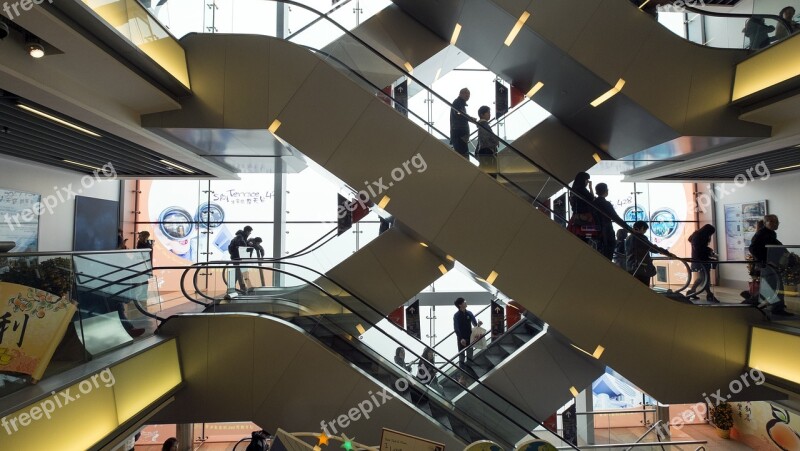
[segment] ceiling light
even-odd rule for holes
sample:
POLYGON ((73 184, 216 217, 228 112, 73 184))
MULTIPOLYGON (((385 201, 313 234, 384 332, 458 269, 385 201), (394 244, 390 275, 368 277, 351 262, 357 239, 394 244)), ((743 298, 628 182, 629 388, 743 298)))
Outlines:
POLYGON ((101 171, 102 169, 96 166, 91 165, 64 159, 62 161, 69 164, 86 168, 94 170, 101 171))
POLYGON ((192 170, 185 167, 169 161, 167 160, 161 159, 160 162, 167 165, 182 171, 191 174, 196 173, 192 170))
POLYGON ((491 271, 490 275, 486 278, 486 282, 490 283, 488 284, 493 284, 499 274, 497 272, 493 271, 491 271))
POLYGON ((447 274, 448 270, 447 269, 444 265, 445 264, 440 264, 438 267, 438 268, 443 275, 447 274))
POLYGON ((390 200, 389 196, 383 196, 383 198, 379 201, 378 205, 381 209, 385 209, 386 205, 387 206, 390 201, 390 200))
POLYGON ((775 171, 780 171, 797 168, 800 167, 800 164, 795 164, 797 165, 793 165, 776 169, 772 170, 775 171))
POLYGON ((619 79, 615 86, 610 90, 601 96, 594 100, 591 104, 594 107, 596 107, 603 103, 621 91, 625 83, 624 79, 619 79))
POLYGON ((597 153, 594 153, 592 156, 594 160, 598 163, 602 160, 601 156, 597 153))
POLYGON ((455 262, 455 261, 454 257, 450 256, 451 255, 446 255, 446 258, 448 261, 455 262))
POLYGON ((598 345, 596 349, 592 355, 595 359, 599 359, 603 353, 605 349, 603 346, 599 345, 598 345))
POLYGON ((639 7, 640 10, 650 2, 650 0, 645 0, 644 3, 642 3, 639 7))
POLYGON ((455 45, 457 41, 461 31, 462 27, 460 24, 456 23, 454 29, 450 42, 451 45, 455 45))
POLYGON ((573 386, 569 388, 569 390, 572 395, 577 398, 579 395, 579 393, 577 389, 573 386))
POLYGON ((405 61, 404 66, 409 75, 413 74, 414 67, 409 63, 411 62, 406 62, 405 61))
POLYGON ((360 323, 355 326, 360 335, 364 335, 366 332, 365 328, 364 328, 360 323))
POLYGON ((275 119, 268 128, 268 131, 274 134, 281 125, 281 121, 280 121, 277 119, 275 119))
POLYGON ((538 91, 542 89, 544 85, 543 82, 537 82, 528 92, 526 95, 529 99, 533 97, 538 91))
POLYGON ((427 245, 429 244, 423 243, 425 242, 420 242, 420 245, 426 248, 430 247, 427 245))
POLYGON ((504 42, 505 46, 510 46, 513 41, 530 15, 527 11, 524 11, 518 20, 515 24, 507 37, 504 42))
POLYGON ((19 108, 47 119, 57 123, 74 129, 95 137, 102 137, 98 134, 85 128, 59 118, 43 111, 34 108, 24 104, 18 103, 17 105, 19 108))
POLYGON ((36 41, 35 39, 29 38, 26 42, 26 50, 28 54, 32 57, 36 59, 42 58, 45 54, 45 50, 42 44, 36 41))

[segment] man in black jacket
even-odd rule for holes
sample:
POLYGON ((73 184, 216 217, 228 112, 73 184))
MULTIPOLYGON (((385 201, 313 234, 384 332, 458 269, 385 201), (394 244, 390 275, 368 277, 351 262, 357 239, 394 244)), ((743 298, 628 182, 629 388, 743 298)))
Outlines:
MULTIPOLYGON (((776 258, 768 259, 769 256, 767 246, 772 245, 779 246, 783 244, 777 239, 776 231, 779 226, 779 221, 777 215, 766 215, 764 219, 764 227, 759 230, 753 235, 749 250, 760 271, 761 283, 766 285, 767 291, 774 291, 774 296, 768 296, 772 299, 763 300, 759 305, 760 309, 772 303, 773 306, 771 310, 773 314, 781 316, 789 316, 793 315, 785 310, 785 304, 782 292, 781 277, 773 265, 769 265, 768 261, 776 262, 776 258)), ((766 293, 762 287, 761 293, 766 293)))
POLYGON ((595 188, 597 196, 593 202, 595 207, 601 213, 595 215, 600 232, 600 246, 598 250, 610 261, 613 260, 616 242, 615 232, 613 228, 613 222, 620 224, 625 224, 624 220, 618 216, 612 204, 606 199, 609 193, 607 184, 603 183, 598 183, 595 188))
POLYGON ((467 101, 470 99, 470 91, 466 88, 462 88, 458 96, 453 102, 453 108, 450 112, 450 132, 451 144, 456 151, 464 157, 469 159, 468 143, 469 137, 469 122, 468 118, 472 118, 466 112, 467 101))
MULTIPOLYGON (((247 247, 248 245, 247 239, 253 230, 251 226, 247 225, 242 231, 237 231, 236 235, 231 241, 228 247, 229 254, 232 261, 241 260, 239 247, 247 247)), ((236 279, 242 292, 246 293, 248 289, 245 283, 243 275, 238 263, 234 263, 236 279)))

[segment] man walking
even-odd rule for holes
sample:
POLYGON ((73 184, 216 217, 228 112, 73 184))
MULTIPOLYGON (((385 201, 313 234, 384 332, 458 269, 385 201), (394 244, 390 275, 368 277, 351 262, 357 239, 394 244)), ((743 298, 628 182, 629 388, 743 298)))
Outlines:
POLYGON ((467 304, 464 298, 459 297, 454 303, 458 310, 454 315, 454 331, 458 342, 459 358, 459 364, 463 366, 465 362, 465 353, 466 355, 466 360, 472 360, 473 353, 470 341, 472 326, 478 326, 483 323, 476 320, 474 314, 467 309, 467 304), (466 349, 466 352, 462 352, 466 349))
POLYGON ((596 220, 600 230, 600 248, 598 249, 609 261, 613 260, 616 243, 616 236, 613 227, 613 223, 625 224, 624 220, 618 216, 613 206, 607 199, 609 192, 607 184, 603 183, 598 183, 595 187, 595 191, 597 195, 593 202, 596 208, 602 214, 596 214, 596 220))

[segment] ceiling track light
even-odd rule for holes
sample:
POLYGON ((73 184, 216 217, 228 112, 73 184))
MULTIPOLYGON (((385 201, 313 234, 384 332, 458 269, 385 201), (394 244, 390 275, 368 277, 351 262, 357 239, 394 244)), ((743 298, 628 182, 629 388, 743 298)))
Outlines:
POLYGON ((95 137, 101 137, 101 135, 94 132, 85 128, 60 118, 45 112, 22 103, 18 103, 17 107, 21 109, 39 116, 61 125, 69 127, 73 129, 89 135, 95 137))
POLYGON ((161 159, 160 162, 167 165, 171 167, 182 171, 189 174, 194 174, 195 172, 185 167, 164 159, 161 159))

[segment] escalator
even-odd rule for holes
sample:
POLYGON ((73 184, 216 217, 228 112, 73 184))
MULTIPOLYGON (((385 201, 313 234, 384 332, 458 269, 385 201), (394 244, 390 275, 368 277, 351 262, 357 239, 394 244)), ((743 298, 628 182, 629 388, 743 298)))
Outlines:
MULTIPOLYGON (((193 102, 180 111, 144 116, 144 126, 167 129, 177 127, 198 128, 211 127, 219 114, 213 112, 215 101, 238 105, 251 113, 247 123, 278 124, 275 133, 352 186, 364 186, 366 181, 384 180, 414 157, 425 163, 425 168, 393 179, 397 182, 369 197, 407 225, 421 241, 454 257, 476 273, 493 277, 493 284, 585 350, 603 349, 601 361, 621 372, 661 402, 690 402, 738 377, 745 367, 749 324, 761 317, 755 309, 732 307, 698 307, 669 301, 643 286, 530 205, 547 186, 565 188, 563 181, 548 175, 537 190, 514 184, 516 175, 533 171, 548 174, 523 155, 515 152, 520 167, 499 174, 507 189, 478 170, 375 96, 350 79, 354 74, 336 62, 280 40, 266 37, 193 35, 183 40, 190 64, 197 58, 218 68, 214 73, 199 72, 195 95, 209 102, 193 102), (265 54, 267 61, 244 78, 239 56, 265 54), (251 80, 269 80, 263 102, 255 102, 251 94, 257 88, 249 84, 251 80), (215 87, 222 85, 222 76, 234 79, 221 95, 215 87)), ((238 128, 235 118, 226 117, 225 127, 238 128)))
MULTIPOLYGON (((324 310, 340 312, 333 314, 299 315, 283 314, 283 319, 239 313, 217 313, 211 306, 207 315, 182 315, 169 318, 159 329, 160 335, 177 336, 188 389, 177 396, 176 402, 156 416, 155 422, 174 422, 203 421, 231 421, 235 418, 250 418, 264 428, 281 428, 295 430, 317 430, 320 425, 318 418, 334 418, 349 405, 341 399, 369 399, 372 393, 389 393, 395 400, 392 419, 383 411, 370 422, 357 422, 345 431, 351 438, 356 433, 362 443, 368 436, 374 442, 380 427, 395 427, 398 421, 409 421, 402 430, 425 437, 463 446, 476 440, 491 439, 508 450, 541 424, 484 383, 452 365, 437 376, 421 373, 398 365, 391 359, 396 347, 403 347, 412 360, 420 361, 420 351, 425 345, 392 325, 376 325, 368 317, 381 318, 379 313, 354 296, 342 298, 317 287, 319 297, 334 305, 324 310), (301 390, 309 375, 297 376, 302 370, 326 375, 309 392, 303 391, 302 406, 278 397, 301 390), (241 357, 251 353, 256 358, 260 355, 271 356, 269 365, 283 375, 264 375, 265 365, 241 357), (218 379, 220 375, 239 374, 246 380, 228 385, 229 377, 218 379), (216 406, 227 399, 227 407, 209 412, 208 405, 216 406), (299 415, 296 409, 313 409, 314 415, 299 415), (430 423, 440 426, 445 430, 432 435, 430 423), (322 400, 316 386, 330 392, 322 400), (234 361, 227 351, 240 348, 234 361), (340 381, 348 385, 342 394, 337 389, 340 381), (428 421, 414 422, 414 415, 421 415, 428 421), (298 354, 314 353, 313 361, 298 354), (447 391, 438 381, 450 382, 447 391), (266 381, 250 385, 249 376, 255 381, 266 381), (215 388, 204 391, 196 385, 215 388), (240 404, 242 395, 249 400, 240 404)), ((548 375, 531 379, 546 385, 548 375)), ((551 440, 556 437, 544 430, 544 435, 551 440)), ((310 283, 301 277, 298 282, 310 283)))
MULTIPOLYGON (((404 11, 444 39, 450 36, 457 22, 464 30, 456 45, 490 70, 524 91, 541 81, 545 86, 536 96, 536 101, 579 135, 618 159, 659 145, 658 158, 771 136, 769 127, 739 120, 739 109, 730 105, 737 64, 749 56, 748 50, 703 47, 677 36, 627 1, 601 0, 530 1, 526 0, 498 1, 493 0, 433 2, 394 0, 404 11), (590 106, 591 102, 615 86, 621 88, 611 101, 597 107, 590 106), (509 46, 504 42, 517 21, 522 19, 523 11, 529 14, 509 46)), ((742 29, 745 20, 737 18, 730 28, 742 29)))

